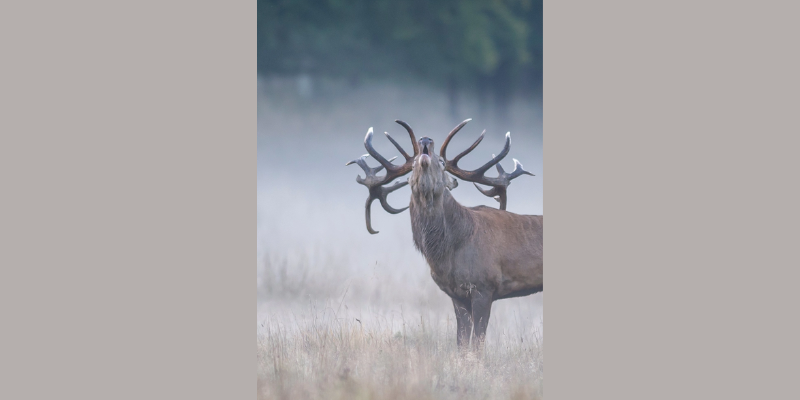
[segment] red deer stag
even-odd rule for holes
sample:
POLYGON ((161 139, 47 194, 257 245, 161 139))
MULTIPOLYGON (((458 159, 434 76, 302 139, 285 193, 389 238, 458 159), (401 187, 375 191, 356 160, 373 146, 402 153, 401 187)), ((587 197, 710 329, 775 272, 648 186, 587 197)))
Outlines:
POLYGON ((443 143, 438 156, 434 152, 434 141, 427 137, 416 140, 413 130, 404 121, 395 121, 408 131, 413 145, 414 154, 410 157, 387 132, 387 137, 406 160, 402 165, 395 165, 375 151, 372 145, 373 131, 370 127, 364 141, 368 154, 345 165, 358 164, 365 172, 365 178, 357 177, 357 182, 368 187, 370 194, 366 203, 366 229, 372 234, 379 233, 371 228, 370 205, 376 198, 387 212, 396 214, 410 208, 414 244, 427 260, 434 282, 452 299, 457 321, 457 343, 460 350, 468 346, 474 327, 473 346, 480 349, 485 338, 492 302, 496 300, 529 295, 543 290, 543 215, 520 215, 505 211, 507 200, 507 188, 511 180, 523 174, 530 175, 516 159, 514 171, 506 173, 499 163, 510 151, 510 133, 506 134, 505 145, 501 153, 474 171, 461 170, 457 163, 483 140, 485 131, 469 148, 451 160, 446 159, 446 150, 451 139, 471 119, 467 119, 452 130, 443 143), (482 193, 500 202, 500 210, 484 206, 466 207, 459 204, 449 192, 458 185, 448 174, 472 182, 482 193), (388 194, 410 183, 412 193, 409 207, 395 209, 389 205, 386 198, 388 194), (376 159, 381 165, 373 169, 367 165, 365 160, 368 155, 376 159), (407 182, 399 182, 389 187, 382 186, 411 172, 407 182), (495 165, 499 176, 489 178, 483 174, 495 165), (375 175, 385 168, 387 173, 382 177, 375 175), (491 189, 483 189, 476 184, 488 185, 491 189))

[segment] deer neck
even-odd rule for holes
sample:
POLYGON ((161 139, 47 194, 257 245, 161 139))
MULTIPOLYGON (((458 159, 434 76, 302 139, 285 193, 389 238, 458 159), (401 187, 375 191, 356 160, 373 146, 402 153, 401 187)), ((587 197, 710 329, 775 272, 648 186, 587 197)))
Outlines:
POLYGON ((410 209, 412 228, 415 246, 425 257, 434 273, 441 276, 448 273, 452 267, 449 262, 452 258, 452 254, 460 247, 473 232, 473 222, 469 211, 455 200, 447 189, 439 196, 433 196, 429 194, 412 194, 410 209))

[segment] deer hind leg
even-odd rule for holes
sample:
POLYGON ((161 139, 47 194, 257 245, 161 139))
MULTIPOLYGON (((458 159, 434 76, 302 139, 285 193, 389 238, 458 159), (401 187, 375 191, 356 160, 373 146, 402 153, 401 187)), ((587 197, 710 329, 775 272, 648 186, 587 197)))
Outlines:
POLYGON ((472 313, 471 304, 468 302, 462 302, 456 299, 452 299, 453 304, 456 316, 457 328, 457 345, 460 351, 467 348, 469 344, 473 326, 471 317, 472 313))
POLYGON ((481 350, 483 347, 493 299, 490 293, 477 292, 473 292, 471 304, 472 314, 472 318, 474 322, 474 333, 472 342, 474 350, 481 350))

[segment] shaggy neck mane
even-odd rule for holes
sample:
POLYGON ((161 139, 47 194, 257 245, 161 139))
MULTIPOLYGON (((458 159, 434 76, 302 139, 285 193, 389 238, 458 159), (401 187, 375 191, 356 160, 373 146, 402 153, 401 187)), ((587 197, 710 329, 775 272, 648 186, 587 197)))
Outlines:
POLYGON ((413 235, 415 246, 425 257, 432 268, 441 272, 448 266, 444 265, 444 260, 453 259, 449 257, 460 247, 473 232, 474 223, 471 215, 466 208, 460 205, 452 196, 448 190, 444 190, 441 196, 437 198, 427 193, 412 194, 410 209, 413 235))

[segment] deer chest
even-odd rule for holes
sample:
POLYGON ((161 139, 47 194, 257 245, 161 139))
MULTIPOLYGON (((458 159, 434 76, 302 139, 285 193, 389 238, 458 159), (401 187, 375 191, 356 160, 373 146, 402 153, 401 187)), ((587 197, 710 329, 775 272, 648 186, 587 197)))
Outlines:
POLYGON ((465 299, 469 299, 472 293, 477 288, 475 284, 467 282, 461 282, 456 279, 450 273, 441 274, 437 273, 436 269, 431 268, 431 277, 440 289, 452 298, 465 299))

